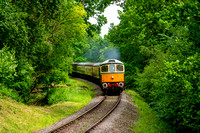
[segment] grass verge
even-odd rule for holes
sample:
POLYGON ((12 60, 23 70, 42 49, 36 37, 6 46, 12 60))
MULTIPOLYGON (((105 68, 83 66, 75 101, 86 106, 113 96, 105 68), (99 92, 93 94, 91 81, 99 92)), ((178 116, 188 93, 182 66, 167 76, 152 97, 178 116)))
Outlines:
MULTIPOLYGON (((70 87, 62 88, 57 88, 55 89, 57 93, 64 90, 65 91, 61 94, 64 96, 61 96, 68 99, 62 99, 58 102, 49 106, 40 106, 26 105, 22 103, 17 102, 5 96, 1 96, 0 99, 0 132, 4 133, 11 132, 17 133, 22 132, 24 133, 37 131, 49 126, 62 119, 74 113, 87 104, 94 96, 95 95, 93 91, 92 92, 93 87, 89 85, 84 82, 73 79, 70 79, 69 83, 66 84, 70 87)), ((52 98, 53 96, 57 96, 57 94, 52 93, 52 98)), ((56 97, 53 98, 56 99, 56 97)))
POLYGON ((175 133, 175 132, 171 126, 170 126, 165 122, 159 118, 157 117, 157 113, 151 109, 147 103, 145 103, 143 98, 138 94, 135 91, 131 90, 126 90, 125 92, 131 96, 134 100, 134 104, 139 108, 138 111, 139 116, 138 120, 135 125, 131 125, 132 130, 133 128, 132 132, 137 133, 175 133))

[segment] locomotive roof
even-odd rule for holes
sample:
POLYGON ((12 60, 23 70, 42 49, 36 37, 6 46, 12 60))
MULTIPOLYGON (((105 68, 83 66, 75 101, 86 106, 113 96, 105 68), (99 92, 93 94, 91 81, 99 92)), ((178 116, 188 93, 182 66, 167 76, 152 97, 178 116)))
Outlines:
POLYGON ((109 59, 101 63, 101 65, 106 64, 124 64, 122 62, 116 59, 109 59))

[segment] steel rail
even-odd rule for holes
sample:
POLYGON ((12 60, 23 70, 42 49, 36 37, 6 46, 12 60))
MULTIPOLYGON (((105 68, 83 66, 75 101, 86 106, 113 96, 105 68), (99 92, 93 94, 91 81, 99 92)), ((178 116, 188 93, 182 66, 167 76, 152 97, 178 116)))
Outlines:
POLYGON ((67 126, 74 122, 82 117, 86 114, 98 107, 107 97, 108 96, 104 96, 104 97, 100 102, 96 104, 88 110, 76 117, 70 121, 64 124, 63 124, 55 129, 52 130, 47 133, 53 133, 60 132, 58 130, 65 126, 67 126))
POLYGON ((108 117, 108 115, 112 113, 112 111, 116 110, 115 109, 119 104, 121 100, 121 94, 120 94, 118 99, 114 106, 103 116, 95 123, 87 128, 87 129, 82 132, 84 133, 88 133, 95 127, 100 123, 107 117, 108 117))

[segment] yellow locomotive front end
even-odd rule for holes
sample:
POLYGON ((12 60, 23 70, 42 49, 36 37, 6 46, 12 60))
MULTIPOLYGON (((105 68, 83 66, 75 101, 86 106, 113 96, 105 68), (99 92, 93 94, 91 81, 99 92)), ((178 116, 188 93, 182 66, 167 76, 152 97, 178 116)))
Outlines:
POLYGON ((125 71, 124 64, 120 61, 115 59, 111 59, 109 60, 104 61, 106 62, 101 63, 100 68, 101 81, 102 87, 104 91, 105 92, 113 94, 113 93, 117 93, 117 94, 121 93, 124 89, 124 83, 125 85, 124 79, 124 75, 125 71))

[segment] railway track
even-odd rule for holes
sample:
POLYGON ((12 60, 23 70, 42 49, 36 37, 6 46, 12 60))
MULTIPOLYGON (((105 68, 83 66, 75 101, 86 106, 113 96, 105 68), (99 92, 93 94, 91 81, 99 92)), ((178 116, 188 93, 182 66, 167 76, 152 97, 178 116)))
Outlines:
POLYGON ((68 133, 72 132, 76 132, 87 133, 91 131, 93 129, 100 123, 116 108, 120 102, 121 98, 121 94, 120 96, 104 96, 104 98, 98 103, 87 111, 83 113, 67 123, 64 124, 57 128, 50 131, 48 132, 51 133, 61 133, 68 132, 68 133))

